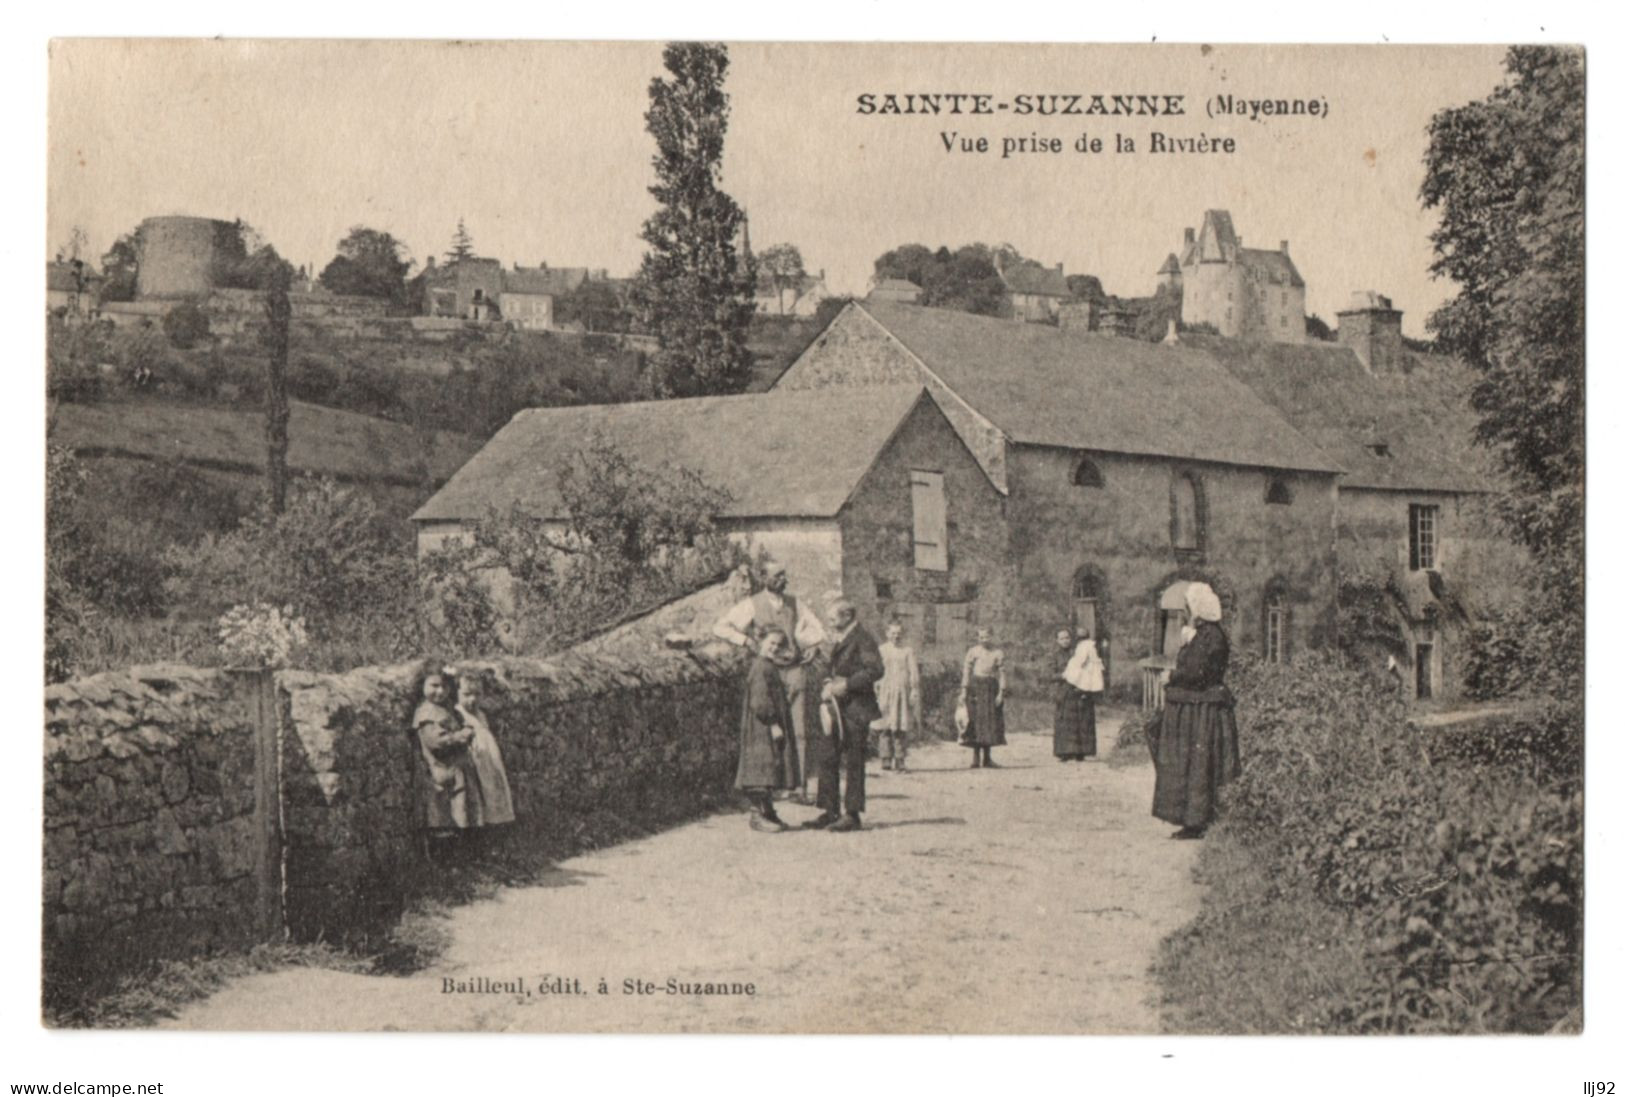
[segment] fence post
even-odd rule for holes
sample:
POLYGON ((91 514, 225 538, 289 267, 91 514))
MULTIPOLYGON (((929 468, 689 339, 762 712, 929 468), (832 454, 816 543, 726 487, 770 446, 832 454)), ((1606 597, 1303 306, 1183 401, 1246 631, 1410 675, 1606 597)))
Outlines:
POLYGON ((253 855, 256 899, 255 920, 256 937, 262 941, 281 941, 286 935, 283 902, 283 851, 281 810, 280 739, 281 713, 275 674, 270 668, 231 668, 230 675, 246 694, 252 727, 254 768, 253 855))

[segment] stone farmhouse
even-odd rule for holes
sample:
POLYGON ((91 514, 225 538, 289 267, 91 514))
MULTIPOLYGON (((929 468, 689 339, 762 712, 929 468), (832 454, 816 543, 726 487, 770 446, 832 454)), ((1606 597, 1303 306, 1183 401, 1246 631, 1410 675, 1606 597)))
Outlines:
POLYGON ((833 588, 854 594, 868 621, 885 611, 925 619, 926 607, 941 608, 928 630, 915 633, 940 660, 956 659, 970 641, 978 600, 1005 601, 1003 498, 925 388, 916 382, 877 390, 789 392, 578 407, 538 408, 521 412, 413 516, 420 554, 467 536, 474 521, 517 504, 542 517, 563 519, 558 473, 588 440, 599 437, 639 464, 686 467, 731 497, 718 521, 726 533, 785 562, 795 594, 816 600, 833 588))
POLYGON ((1088 627, 1102 641, 1116 683, 1140 679, 1145 698, 1154 700, 1174 648, 1172 633, 1183 582, 1201 578, 1219 590, 1234 646, 1276 661, 1333 639, 1339 579, 1361 577, 1375 583, 1403 623, 1402 676, 1413 695, 1449 697, 1458 692, 1464 633, 1507 551, 1473 519, 1493 481, 1467 457, 1473 423, 1458 367, 1405 352, 1387 310, 1346 325, 1350 343, 1293 346, 1200 336, 1161 344, 874 301, 849 306, 782 376, 777 387, 786 391, 924 383, 1004 498, 1008 602, 983 599, 971 612, 998 628, 1019 665, 1038 666, 1056 624, 1088 627), (1406 368, 1374 373, 1368 361, 1402 363, 1406 368))
POLYGON ((1023 262, 1003 269, 999 272, 1009 298, 1013 318, 1020 321, 1039 323, 1055 323, 1062 307, 1072 296, 1066 282, 1063 264, 1057 264, 1053 270, 1035 262, 1023 262))
POLYGON ((1287 241, 1282 240, 1278 251, 1244 247, 1227 210, 1206 210, 1200 231, 1187 227, 1179 256, 1170 256, 1159 271, 1159 283, 1182 290, 1182 322, 1187 325, 1210 324, 1221 335, 1234 338, 1285 343, 1305 342, 1305 281, 1291 260, 1287 241))

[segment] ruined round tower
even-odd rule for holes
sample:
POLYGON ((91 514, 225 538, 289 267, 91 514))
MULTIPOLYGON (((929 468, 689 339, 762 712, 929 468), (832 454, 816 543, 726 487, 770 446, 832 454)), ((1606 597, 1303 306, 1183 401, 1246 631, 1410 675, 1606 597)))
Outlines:
POLYGON ((205 297, 213 288, 217 236, 221 222, 206 218, 186 216, 158 216, 142 220, 140 227, 136 294, 139 299, 205 297))

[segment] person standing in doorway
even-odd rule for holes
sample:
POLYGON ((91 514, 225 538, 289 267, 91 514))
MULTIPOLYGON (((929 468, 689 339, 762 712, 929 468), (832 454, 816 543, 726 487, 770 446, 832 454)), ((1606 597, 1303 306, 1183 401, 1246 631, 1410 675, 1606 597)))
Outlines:
POLYGON ((904 628, 900 622, 893 621, 886 628, 887 641, 879 646, 879 653, 885 670, 876 690, 881 717, 873 725, 880 734, 881 759, 882 769, 905 772, 909 736, 919 725, 922 710, 920 673, 914 650, 903 642, 904 628))
POLYGON ((968 724, 960 743, 973 749, 971 768, 998 768, 992 759, 991 748, 1006 744, 1003 708, 1006 690, 1006 681, 1003 651, 994 647, 992 630, 984 627, 977 630, 977 643, 968 650, 963 665, 961 698, 968 713, 968 724))
POLYGON ((823 813, 806 826, 841 832, 861 830, 861 815, 865 808, 865 766, 869 726, 880 716, 874 687, 886 670, 872 635, 857 620, 856 610, 843 596, 833 595, 825 604, 831 636, 829 676, 821 692, 826 740, 819 756, 818 804, 823 813))
POLYGON ((786 664, 778 669, 786 693, 798 755, 799 801, 807 804, 809 771, 818 761, 808 753, 815 749, 809 734, 809 707, 815 676, 813 661, 827 636, 816 615, 806 610, 788 590, 788 576, 784 565, 771 559, 763 563, 759 577, 762 589, 734 605, 714 626, 714 635, 759 653, 759 640, 766 630, 776 628, 786 636, 790 646, 786 664))

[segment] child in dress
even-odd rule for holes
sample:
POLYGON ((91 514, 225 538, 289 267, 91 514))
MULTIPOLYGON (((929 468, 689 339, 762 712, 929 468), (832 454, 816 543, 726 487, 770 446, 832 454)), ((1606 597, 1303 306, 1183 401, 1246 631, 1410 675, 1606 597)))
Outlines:
POLYGON ((904 625, 894 621, 886 627, 886 641, 878 649, 885 669, 883 678, 875 685, 881 716, 873 726, 880 734, 882 769, 904 772, 906 768, 906 756, 909 734, 917 728, 922 710, 920 676, 916 657, 912 648, 903 644, 904 625))
POLYGON ((468 826, 481 827, 512 823, 515 818, 511 793, 499 745, 490 729, 484 705, 489 683, 483 674, 476 672, 464 677, 460 683, 457 712, 464 727, 473 734, 468 746, 470 759, 468 791, 468 826))
POLYGON ((1006 687, 1003 651, 994 647, 992 630, 983 626, 977 633, 977 643, 968 650, 963 664, 961 700, 968 713, 969 723, 959 742, 973 749, 972 768, 998 768, 991 755, 991 747, 1006 744, 1003 709, 1006 687))
POLYGON ((413 726, 427 770, 428 779, 423 800, 424 825, 428 833, 430 854, 438 861, 444 861, 463 830, 469 825, 468 772, 471 766, 469 746, 474 736, 472 731, 462 726, 457 716, 454 680, 443 672, 435 671, 425 677, 422 687, 422 700, 414 711, 413 726))

